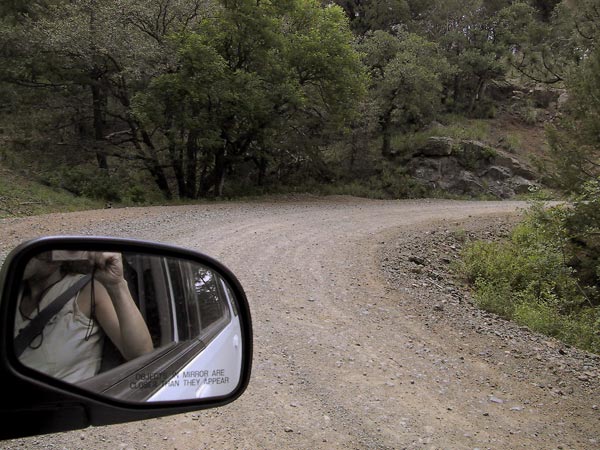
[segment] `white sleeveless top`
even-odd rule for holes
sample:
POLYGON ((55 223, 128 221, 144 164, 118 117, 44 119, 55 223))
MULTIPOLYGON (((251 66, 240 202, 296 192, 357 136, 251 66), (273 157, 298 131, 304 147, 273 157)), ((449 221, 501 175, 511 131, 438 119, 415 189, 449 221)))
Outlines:
MULTIPOLYGON (((45 325, 41 336, 36 337, 18 359, 26 366, 67 382, 75 383, 95 375, 100 367, 104 334, 97 322, 92 318, 93 331, 86 341, 90 319, 79 310, 77 303, 78 293, 45 325)), ((84 276, 77 274, 69 274, 49 289, 40 302, 39 307, 40 312, 63 292, 84 276)), ((15 322, 15 336, 30 322, 17 311, 15 322)), ((37 315, 37 311, 33 311, 30 320, 37 315)))

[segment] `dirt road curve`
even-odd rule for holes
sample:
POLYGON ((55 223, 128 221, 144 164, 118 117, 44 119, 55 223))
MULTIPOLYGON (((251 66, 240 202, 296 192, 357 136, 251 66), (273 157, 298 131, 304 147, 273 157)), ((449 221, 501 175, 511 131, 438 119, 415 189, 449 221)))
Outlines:
POLYGON ((526 205, 516 202, 376 201, 341 198, 302 199, 240 204, 216 204, 162 208, 111 210, 1 221, 2 233, 0 248, 3 252, 25 238, 54 233, 92 233, 151 239, 201 250, 224 262, 238 275, 250 299, 255 329, 255 352, 253 376, 249 389, 240 400, 224 408, 206 412, 0 443, 1 448, 201 449, 208 448, 314 448, 505 449, 588 449, 599 448, 600 421, 598 380, 591 366, 566 370, 574 364, 594 364, 598 360, 584 355, 568 360, 573 351, 548 340, 532 338, 531 358, 524 350, 524 339, 508 336, 505 328, 494 333, 495 319, 473 313, 463 326, 461 320, 441 320, 452 311, 438 305, 444 280, 421 284, 400 272, 392 283, 381 268, 384 253, 419 238, 426 244, 430 230, 468 226, 513 213, 526 205), (420 313, 421 306, 439 318, 420 313))

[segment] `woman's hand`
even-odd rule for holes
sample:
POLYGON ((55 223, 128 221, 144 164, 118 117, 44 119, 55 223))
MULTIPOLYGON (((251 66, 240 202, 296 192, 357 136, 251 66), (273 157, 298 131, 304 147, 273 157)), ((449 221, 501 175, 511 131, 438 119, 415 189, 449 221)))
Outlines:
POLYGON ((114 287, 124 282, 124 275, 122 257, 120 253, 98 252, 90 252, 88 257, 95 270, 93 275, 108 289, 114 287))

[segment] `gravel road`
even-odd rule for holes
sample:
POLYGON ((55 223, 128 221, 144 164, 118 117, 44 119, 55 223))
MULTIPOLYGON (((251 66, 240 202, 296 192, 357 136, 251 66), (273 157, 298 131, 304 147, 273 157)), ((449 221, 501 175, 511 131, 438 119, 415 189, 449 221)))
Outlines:
POLYGON ((193 248, 218 258, 234 271, 246 290, 252 308, 255 336, 255 355, 251 385, 239 400, 223 408, 132 423, 2 442, 0 448, 105 449, 314 448, 467 449, 599 449, 600 427, 598 357, 578 351, 473 309, 466 292, 447 269, 466 240, 479 236, 493 238, 527 205, 518 202, 402 201, 377 201, 343 197, 300 197, 248 203, 217 203, 189 206, 118 209, 1 220, 0 257, 23 239, 50 234, 94 234, 149 239, 193 248))

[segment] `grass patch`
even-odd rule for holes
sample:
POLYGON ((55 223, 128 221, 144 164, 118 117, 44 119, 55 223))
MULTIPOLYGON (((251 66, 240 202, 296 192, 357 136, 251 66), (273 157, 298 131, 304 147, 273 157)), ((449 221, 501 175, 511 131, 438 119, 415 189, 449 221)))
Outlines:
POLYGON ((429 130, 435 134, 431 135, 445 136, 460 140, 472 140, 487 141, 490 135, 490 124, 489 120, 479 119, 466 119, 460 116, 447 115, 442 119, 441 123, 434 126, 429 130))
POLYGON ((391 146, 395 153, 401 157, 413 155, 415 149, 422 148, 430 137, 446 137, 454 139, 458 141, 465 140, 469 140, 487 142, 490 136, 490 121, 475 119, 468 120, 457 116, 448 115, 443 117, 443 122, 438 122, 425 130, 413 133, 397 134, 392 137, 391 146))
POLYGON ((511 153, 515 153, 519 151, 522 147, 523 143, 522 137, 518 134, 514 133, 508 133, 502 137, 499 143, 502 148, 511 153))
POLYGON ((100 208, 104 206, 102 202, 76 196, 64 190, 49 187, 15 174, 11 171, 0 168, 0 218, 30 215, 36 215, 54 212, 66 212, 100 208))

